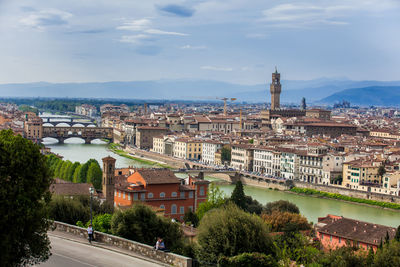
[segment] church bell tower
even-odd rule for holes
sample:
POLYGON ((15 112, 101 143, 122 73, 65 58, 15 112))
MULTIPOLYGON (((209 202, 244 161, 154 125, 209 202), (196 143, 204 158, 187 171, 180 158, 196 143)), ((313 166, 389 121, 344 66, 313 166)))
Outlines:
POLYGON ((275 110, 280 108, 280 96, 281 90, 280 77, 280 73, 277 72, 277 68, 275 66, 275 71, 276 72, 272 73, 272 83, 270 84, 271 102, 271 110, 275 110))
POLYGON ((116 159, 113 158, 109 156, 102 159, 103 163, 103 169, 102 186, 102 190, 103 194, 106 199, 106 201, 112 204, 114 204, 114 195, 115 175, 115 165, 116 159))

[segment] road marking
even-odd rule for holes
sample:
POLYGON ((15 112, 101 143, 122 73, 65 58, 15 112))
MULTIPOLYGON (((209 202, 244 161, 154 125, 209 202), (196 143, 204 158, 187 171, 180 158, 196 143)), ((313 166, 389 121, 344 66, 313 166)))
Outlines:
POLYGON ((94 265, 81 261, 71 257, 56 253, 51 253, 54 255, 56 255, 60 257, 66 258, 73 261, 86 265, 94 267, 98 267, 95 265, 94 265))

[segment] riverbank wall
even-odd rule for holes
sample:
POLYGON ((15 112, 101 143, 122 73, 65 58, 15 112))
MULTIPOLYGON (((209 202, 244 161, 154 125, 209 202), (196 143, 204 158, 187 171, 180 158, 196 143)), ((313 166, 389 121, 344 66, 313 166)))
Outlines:
POLYGON ((295 181, 295 186, 301 188, 305 188, 332 193, 334 193, 343 195, 356 198, 366 199, 379 201, 396 203, 400 203, 400 197, 391 195, 382 194, 371 192, 360 191, 339 187, 322 185, 306 183, 305 182, 295 181))

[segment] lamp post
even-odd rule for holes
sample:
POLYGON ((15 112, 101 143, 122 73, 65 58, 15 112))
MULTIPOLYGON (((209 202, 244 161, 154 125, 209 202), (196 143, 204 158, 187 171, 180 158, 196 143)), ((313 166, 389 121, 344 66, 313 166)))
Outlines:
POLYGON ((94 192, 94 188, 92 186, 89 188, 90 196, 90 224, 92 224, 92 201, 94 192))

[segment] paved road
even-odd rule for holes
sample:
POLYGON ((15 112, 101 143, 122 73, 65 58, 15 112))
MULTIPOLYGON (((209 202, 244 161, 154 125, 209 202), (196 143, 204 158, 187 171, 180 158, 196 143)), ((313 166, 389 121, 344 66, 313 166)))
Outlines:
POLYGON ((152 262, 148 262, 144 260, 136 258, 105 249, 64 239, 49 234, 52 248, 52 255, 47 262, 37 265, 39 267, 51 267, 55 266, 60 267, 85 267, 110 266, 114 267, 131 266, 145 267, 162 266, 152 262))

